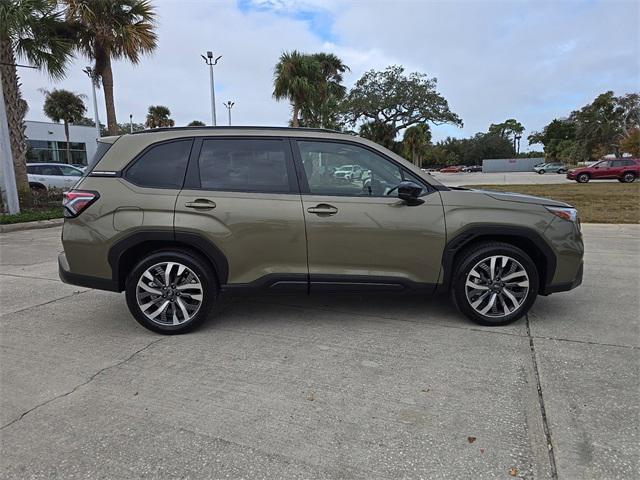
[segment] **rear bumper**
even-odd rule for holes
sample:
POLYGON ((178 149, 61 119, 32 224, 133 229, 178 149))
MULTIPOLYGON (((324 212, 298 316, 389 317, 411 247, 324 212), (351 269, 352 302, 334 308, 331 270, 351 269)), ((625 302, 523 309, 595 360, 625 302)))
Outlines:
POLYGON ((68 262, 64 253, 59 253, 58 260, 58 270, 61 281, 68 284, 95 289, 118 292, 120 291, 116 282, 110 279, 101 278, 74 273, 70 271, 68 262))
POLYGON ((584 263, 581 262, 575 277, 572 281, 553 285, 547 285, 544 290, 539 293, 544 296, 554 293, 562 292, 571 290, 581 285, 582 284, 583 276, 584 263))

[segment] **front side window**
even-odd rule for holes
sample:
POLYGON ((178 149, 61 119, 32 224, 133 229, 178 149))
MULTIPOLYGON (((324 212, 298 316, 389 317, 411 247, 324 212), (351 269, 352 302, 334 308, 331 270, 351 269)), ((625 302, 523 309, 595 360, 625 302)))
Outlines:
POLYGON ((82 171, 78 169, 68 166, 60 166, 60 168, 65 176, 73 176, 78 177, 82 176, 82 171))
POLYGON ((136 185, 144 187, 157 188, 180 189, 182 186, 192 143, 192 139, 187 139, 154 145, 147 149, 126 171, 125 178, 136 185))
POLYGON ((403 179, 416 181, 415 177, 403 171, 399 166, 387 159, 365 148, 353 144, 312 141, 297 141, 304 170, 308 183, 310 193, 314 195, 353 196, 383 196, 395 189, 403 179))
POLYGON ((203 141, 199 159, 200 187, 207 190, 252 192, 265 193, 287 193, 291 191, 291 181, 295 180, 291 174, 289 166, 290 162, 287 152, 288 145, 282 139, 239 139, 212 139, 203 141))

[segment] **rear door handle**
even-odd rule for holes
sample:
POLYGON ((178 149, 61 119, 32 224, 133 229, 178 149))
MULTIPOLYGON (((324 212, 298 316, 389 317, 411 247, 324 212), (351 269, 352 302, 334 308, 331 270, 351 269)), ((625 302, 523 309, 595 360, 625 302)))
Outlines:
POLYGON ((212 201, 204 199, 198 199, 192 202, 187 202, 185 203, 185 207, 197 209, 212 209, 216 207, 216 203, 212 201))
POLYGON ((310 213, 325 216, 329 216, 334 215, 338 212, 337 208, 331 205, 325 204, 320 204, 315 207, 311 207, 306 210, 310 213))

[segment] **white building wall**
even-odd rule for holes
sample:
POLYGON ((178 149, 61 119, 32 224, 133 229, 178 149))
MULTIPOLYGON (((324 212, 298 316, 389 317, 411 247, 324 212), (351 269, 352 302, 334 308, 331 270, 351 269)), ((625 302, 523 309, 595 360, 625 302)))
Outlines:
MULTIPOLYGON (((26 121, 26 137, 31 140, 54 141, 66 142, 63 123, 59 123, 35 121, 26 121)), ((97 140, 95 127, 70 125, 69 128, 69 138, 70 142, 81 142, 86 144, 87 160, 90 161, 94 154, 97 148, 97 140)))

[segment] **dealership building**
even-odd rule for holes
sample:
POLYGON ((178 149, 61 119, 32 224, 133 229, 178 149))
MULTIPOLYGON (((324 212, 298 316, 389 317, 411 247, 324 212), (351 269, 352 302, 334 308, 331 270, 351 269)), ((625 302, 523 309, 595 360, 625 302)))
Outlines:
MULTIPOLYGON (((63 124, 59 123, 35 121, 26 121, 27 155, 27 162, 45 162, 66 163, 66 141, 63 124)), ((69 140, 72 159, 71 163, 86 165, 93 156, 97 147, 96 127, 87 126, 69 125, 69 140)))

